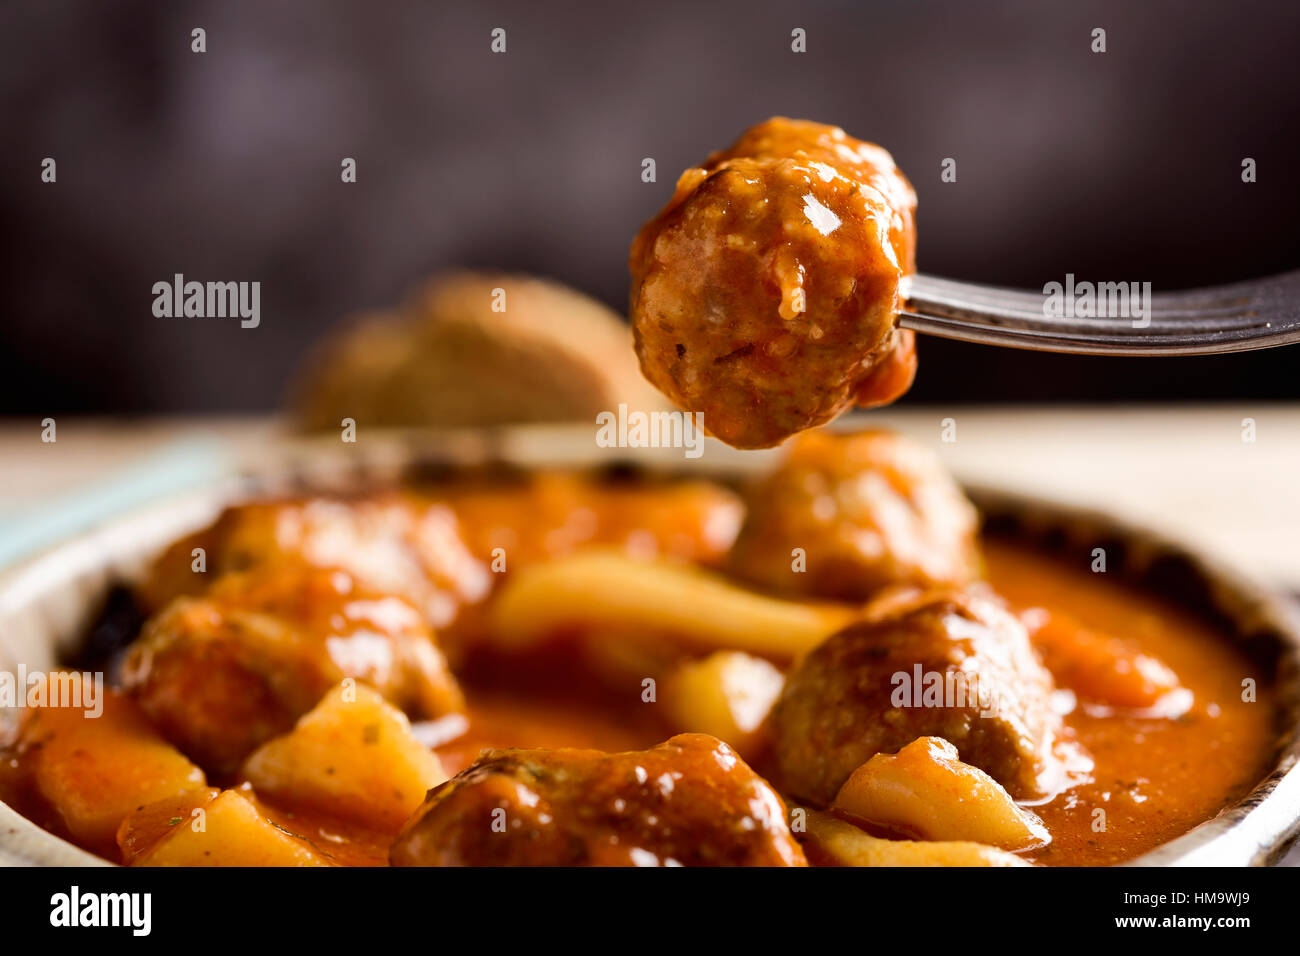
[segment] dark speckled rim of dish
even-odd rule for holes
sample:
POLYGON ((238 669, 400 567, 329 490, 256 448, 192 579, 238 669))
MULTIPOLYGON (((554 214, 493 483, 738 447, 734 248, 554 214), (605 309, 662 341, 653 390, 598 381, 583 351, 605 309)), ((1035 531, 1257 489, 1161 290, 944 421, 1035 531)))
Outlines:
MULTIPOLYGON (((341 491, 402 481, 436 478, 466 467, 540 467, 549 465, 642 470, 735 480, 757 472, 772 462, 772 453, 738 453, 711 442, 706 455, 683 469, 680 449, 638 453, 596 447, 589 427, 536 426, 444 434, 389 434, 340 450, 339 442, 289 441, 252 474, 125 514, 0 574, 0 667, 8 668, 20 661, 43 668, 75 648, 114 583, 136 579, 150 557, 175 538, 206 523, 228 502, 264 494, 341 491)), ((1274 768, 1248 795, 1198 827, 1132 861, 1128 865, 1259 866, 1276 861, 1300 833, 1300 623, 1287 603, 1235 570, 1179 544, 1096 512, 985 488, 967 488, 984 515, 987 534, 1021 541, 1062 556, 1087 556, 1094 547, 1105 547, 1110 573, 1206 616, 1271 673, 1281 704, 1274 768)), ((0 803, 0 865, 106 865, 103 861, 46 832, 0 803)))

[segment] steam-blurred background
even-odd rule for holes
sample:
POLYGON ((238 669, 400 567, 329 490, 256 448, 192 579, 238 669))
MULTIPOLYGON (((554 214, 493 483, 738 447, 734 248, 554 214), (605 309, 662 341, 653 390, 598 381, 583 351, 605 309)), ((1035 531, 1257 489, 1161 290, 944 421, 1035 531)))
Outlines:
MULTIPOLYGON (((0 414, 223 412, 275 408, 305 348, 350 313, 390 305, 432 271, 458 264, 552 275, 623 310, 629 238, 670 195, 676 173, 771 113, 827 120, 888 147, 919 190, 920 266, 935 275, 1030 287, 1063 278, 1151 281, 1157 291, 1243 279, 1300 267, 1300 83, 1300 4, 1249 2, 871 2, 466 3, 224 0, 220 2, 21 0, 0 7, 0 278, 6 301, 0 325, 0 414), (178 272, 197 280, 260 280, 262 327, 243 331, 235 321, 154 318, 151 287, 178 272), (358 183, 340 182, 341 158, 357 158, 358 183), (489 51, 491 28, 507 29, 507 53, 489 51), (42 158, 57 159, 57 184, 40 182, 42 158), (207 53, 190 52, 192 28, 207 30, 207 53), (957 183, 939 181, 944 157, 957 159, 957 183), (642 158, 656 159, 658 183, 640 181, 642 158), (1242 158, 1258 161, 1258 182, 1241 182, 1242 158), (1093 28, 1107 30, 1107 53, 1090 52, 1093 28), (807 53, 790 51, 793 28, 807 30, 807 53)), ((925 340, 917 386, 904 403, 1300 398, 1292 351, 1208 359, 1110 360, 1045 356, 925 340)))

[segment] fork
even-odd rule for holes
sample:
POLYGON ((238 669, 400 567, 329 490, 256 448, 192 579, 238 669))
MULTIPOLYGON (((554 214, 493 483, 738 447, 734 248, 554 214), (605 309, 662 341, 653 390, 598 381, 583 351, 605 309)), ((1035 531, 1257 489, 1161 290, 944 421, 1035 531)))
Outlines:
POLYGON ((905 304, 898 325, 926 334, 963 341, 1042 351, 1135 356, 1216 354, 1268 348, 1300 342, 1300 270, 1257 280, 1207 288, 1150 295, 1141 327, 1131 318, 1105 317, 1066 317, 1049 315, 1045 307, 1046 293, 978 285, 922 275, 905 276, 902 291, 905 304))

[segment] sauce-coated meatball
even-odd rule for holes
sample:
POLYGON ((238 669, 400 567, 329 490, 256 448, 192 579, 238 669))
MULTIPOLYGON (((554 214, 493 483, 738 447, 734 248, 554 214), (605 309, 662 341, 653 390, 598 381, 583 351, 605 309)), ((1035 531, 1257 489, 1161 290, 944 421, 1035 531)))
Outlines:
POLYGON ((466 543, 474 555, 489 563, 498 548, 508 557, 511 570, 560 557, 590 546, 613 547, 641 557, 657 557, 706 564, 721 563, 734 542, 743 514, 743 505, 733 491, 710 481, 658 480, 649 477, 602 481, 572 472, 542 470, 532 473, 521 483, 508 483, 500 486, 454 485, 438 493, 458 517, 466 543))
POLYGON ((247 503, 228 507, 212 525, 171 545, 157 561, 139 591, 140 600, 149 611, 157 611, 175 596, 202 593, 220 574, 266 568, 285 562, 298 562, 324 568, 342 568, 369 590, 398 595, 414 603, 431 627, 441 629, 452 622, 463 606, 481 601, 491 588, 491 572, 466 546, 455 514, 447 505, 406 493, 382 493, 357 499, 318 497, 247 503), (205 572, 194 572, 195 548, 204 550, 205 572))
POLYGON ((896 328, 901 277, 914 270, 914 192, 885 149, 850 137, 837 127, 776 117, 748 130, 734 145, 681 175, 671 202, 640 231, 632 246, 630 312, 643 374, 681 408, 702 414, 702 427, 727 443, 744 448, 772 447, 801 430, 827 422, 852 405, 879 405, 893 400, 910 386, 915 370, 913 334, 896 328))
POLYGON ((881 429, 855 433, 807 432, 794 441, 784 462, 748 489, 746 518, 732 555, 732 569, 754 583, 784 594, 859 601, 892 584, 927 586, 964 584, 980 576, 976 511, 933 453, 900 435, 881 429))
POLYGON ((420 718, 464 710, 464 699, 418 609, 402 598, 365 591, 346 571, 285 564, 222 577, 203 597, 179 597, 148 622, 141 636, 130 648, 123 666, 123 685, 162 732, 201 766, 219 772, 232 771, 255 747, 288 730, 343 678, 351 677, 371 685, 395 705, 420 718))
POLYGON ((485 751, 475 764, 432 792, 392 847, 391 862, 398 866, 532 865, 633 866, 686 865, 803 866, 807 862, 787 827, 782 799, 725 744, 706 734, 682 734, 646 751, 618 753, 574 749, 485 751))
POLYGON ((921 736, 943 737, 957 747, 962 761, 984 770, 1018 799, 1041 798, 1061 788, 1065 769, 1057 744, 1062 720, 1051 707, 1052 679, 1033 652, 1024 625, 983 585, 959 591, 919 592, 885 601, 865 619, 831 636, 801 662, 788 678, 772 715, 778 783, 788 795, 825 806, 855 769, 878 753, 894 753, 921 736))
POLYGON ((603 481, 576 472, 555 470, 499 483, 455 480, 420 493, 383 492, 363 497, 315 497, 240 504, 227 508, 211 526, 175 542, 156 562, 137 593, 146 611, 158 611, 176 596, 200 594, 222 574, 295 562, 347 570, 366 588, 403 597, 416 605, 452 655, 481 628, 484 602, 509 571, 591 546, 612 546, 637 555, 711 564, 723 561, 739 527, 743 506, 733 491, 713 482, 603 481), (194 571, 195 549, 204 550, 205 572, 194 571))

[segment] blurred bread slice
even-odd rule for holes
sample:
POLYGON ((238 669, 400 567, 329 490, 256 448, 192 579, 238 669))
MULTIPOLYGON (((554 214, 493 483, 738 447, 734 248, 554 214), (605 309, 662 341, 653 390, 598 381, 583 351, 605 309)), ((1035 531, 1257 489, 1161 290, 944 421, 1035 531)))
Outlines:
POLYGON ((291 408, 300 426, 308 430, 337 429, 344 417, 365 425, 456 427, 585 420, 625 402, 633 411, 669 408, 641 375, 633 350, 631 329, 607 307, 561 284, 532 277, 455 272, 437 278, 396 313, 366 315, 326 340, 310 358, 293 391, 291 408), (492 309, 502 298, 495 290, 504 291, 504 311, 492 309))

